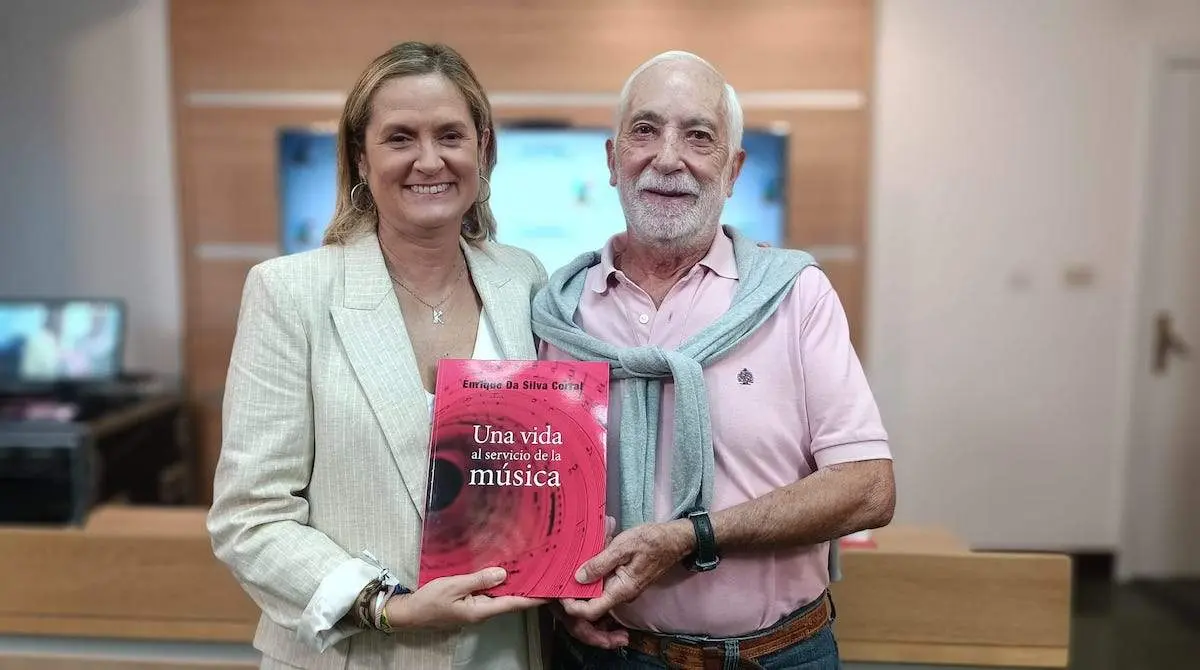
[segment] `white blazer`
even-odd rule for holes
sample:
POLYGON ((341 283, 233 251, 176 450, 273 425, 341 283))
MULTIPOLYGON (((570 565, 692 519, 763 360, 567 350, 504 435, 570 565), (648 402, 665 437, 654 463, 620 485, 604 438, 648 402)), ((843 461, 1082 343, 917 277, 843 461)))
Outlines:
MULTIPOLYGON (((417 583, 420 532, 428 477, 429 409, 403 319, 376 235, 366 235, 351 243, 273 259, 252 267, 246 280, 223 402, 223 439, 208 524, 215 552, 263 611, 253 644, 268 658, 304 668, 339 670, 350 668, 450 668, 457 636, 456 632, 398 633, 357 632, 321 652, 296 637, 306 610, 325 577, 367 551, 411 588, 417 583)), ((527 251, 490 242, 462 243, 471 276, 505 358, 536 359, 530 324, 530 300, 547 279, 544 267, 527 251)), ((536 612, 528 613, 529 655, 538 669, 541 655, 536 612)))

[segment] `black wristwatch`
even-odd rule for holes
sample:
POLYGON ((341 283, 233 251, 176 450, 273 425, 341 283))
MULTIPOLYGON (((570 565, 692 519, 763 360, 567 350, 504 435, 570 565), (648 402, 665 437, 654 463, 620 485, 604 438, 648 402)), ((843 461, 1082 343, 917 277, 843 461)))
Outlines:
POLYGON ((707 510, 697 509, 688 513, 687 517, 692 523, 696 536, 696 550, 684 559, 683 564, 690 572, 706 572, 715 569, 720 561, 717 549, 714 530, 707 510))

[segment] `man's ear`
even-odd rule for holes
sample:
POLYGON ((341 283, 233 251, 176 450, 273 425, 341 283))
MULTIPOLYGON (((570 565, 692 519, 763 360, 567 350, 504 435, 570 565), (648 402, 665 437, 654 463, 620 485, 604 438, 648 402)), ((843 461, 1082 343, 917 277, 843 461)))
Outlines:
POLYGON ((617 177, 615 150, 614 140, 608 138, 605 143, 607 163, 610 173, 610 186, 616 186, 618 182, 617 177))
POLYGON ((727 189, 726 198, 732 197, 733 193, 733 188, 743 166, 746 157, 746 153, 744 149, 739 149, 733 158, 733 163, 727 189))

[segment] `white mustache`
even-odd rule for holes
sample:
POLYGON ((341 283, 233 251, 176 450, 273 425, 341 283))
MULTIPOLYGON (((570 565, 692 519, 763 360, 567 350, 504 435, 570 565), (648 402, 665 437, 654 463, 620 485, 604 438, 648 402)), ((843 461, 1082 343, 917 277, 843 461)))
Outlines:
POLYGON ((665 193, 676 194, 698 195, 700 191, 700 185, 692 176, 684 173, 668 176, 661 175, 651 170, 642 173, 636 183, 636 190, 641 191, 652 190, 665 193))

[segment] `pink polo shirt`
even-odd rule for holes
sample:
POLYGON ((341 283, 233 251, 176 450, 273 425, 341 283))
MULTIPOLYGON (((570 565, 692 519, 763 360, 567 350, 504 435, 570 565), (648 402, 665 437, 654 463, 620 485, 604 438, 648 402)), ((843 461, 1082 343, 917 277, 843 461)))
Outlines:
MULTIPOLYGON (((793 483, 820 468, 851 461, 892 458, 874 399, 849 338, 848 323, 839 300, 823 271, 807 267, 773 317, 723 359, 705 368, 715 454, 714 511, 734 506, 793 483)), ((625 626, 652 631, 728 637, 763 629, 822 594, 828 583, 828 543, 813 546, 744 555, 725 555, 716 571, 695 574, 675 567, 632 602, 613 611, 625 626)), ((613 265, 613 256, 626 242, 623 234, 612 238, 603 250, 601 263, 589 270, 575 322, 593 336, 620 346, 657 345, 672 349, 717 319, 729 306, 739 281, 730 238, 718 233, 708 254, 671 289, 660 307, 613 265)), ((668 381, 664 387, 656 470, 656 512, 661 522, 670 515, 671 465, 673 438, 674 384, 668 381)), ((608 514, 619 516, 617 455, 621 393, 615 386, 610 404, 608 514)), ((543 359, 570 358, 556 347, 542 343, 543 359)))

